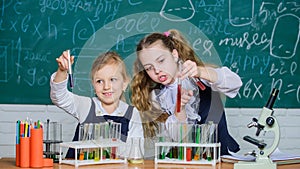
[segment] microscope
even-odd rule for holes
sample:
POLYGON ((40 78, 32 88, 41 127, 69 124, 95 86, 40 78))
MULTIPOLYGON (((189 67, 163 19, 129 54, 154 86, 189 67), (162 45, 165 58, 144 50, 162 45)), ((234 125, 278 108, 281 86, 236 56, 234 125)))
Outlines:
POLYGON ((275 101, 277 97, 279 90, 274 88, 273 88, 272 92, 269 98, 267 103, 263 108, 260 115, 259 119, 253 118, 251 124, 250 122, 247 126, 248 128, 255 127, 257 128, 256 135, 256 136, 260 136, 261 131, 265 131, 266 132, 270 131, 274 132, 274 139, 273 144, 269 147, 267 147, 267 144, 262 141, 256 139, 252 137, 248 136, 243 137, 244 140, 248 142, 257 146, 259 150, 257 154, 254 152, 251 153, 257 158, 253 162, 239 161, 240 162, 234 164, 234 169, 275 169, 277 168, 277 164, 273 162, 270 158, 270 156, 277 147, 279 143, 280 137, 280 132, 278 123, 277 119, 273 116, 273 112, 272 108, 275 101))

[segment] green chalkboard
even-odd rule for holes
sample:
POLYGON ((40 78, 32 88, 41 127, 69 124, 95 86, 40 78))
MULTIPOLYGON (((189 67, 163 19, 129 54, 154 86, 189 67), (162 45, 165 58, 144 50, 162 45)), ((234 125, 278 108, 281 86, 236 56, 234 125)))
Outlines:
POLYGON ((162 32, 172 28, 179 29, 188 39, 200 58, 206 62, 228 67, 242 77, 243 85, 235 99, 226 98, 226 107, 262 107, 266 102, 273 88, 278 88, 280 92, 274 107, 293 108, 300 108, 300 71, 298 66, 300 53, 299 41, 300 35, 300 4, 297 0, 285 1, 223 0, 202 0, 198 1, 184 0, 177 1, 169 0, 155 0, 151 1, 145 0, 109 0, 44 0, 32 1, 28 0, 20 1, 0 1, 0 104, 52 104, 49 95, 50 91, 49 80, 52 73, 56 71, 57 65, 55 58, 59 56, 63 50, 69 49, 76 58, 74 69, 75 86, 72 92, 92 97, 93 93, 89 77, 90 66, 94 58, 104 51, 114 50, 121 54, 131 74, 132 64, 135 58, 135 45, 144 35, 153 32, 162 32))

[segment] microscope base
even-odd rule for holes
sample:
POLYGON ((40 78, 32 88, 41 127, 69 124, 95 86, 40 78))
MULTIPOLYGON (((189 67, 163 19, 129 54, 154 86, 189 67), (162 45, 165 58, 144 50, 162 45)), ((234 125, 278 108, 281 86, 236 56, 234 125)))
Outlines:
POLYGON ((277 169, 277 164, 272 161, 272 160, 268 158, 263 158, 265 159, 256 159, 256 161, 255 162, 251 162, 239 161, 239 162, 234 164, 234 169, 277 169))

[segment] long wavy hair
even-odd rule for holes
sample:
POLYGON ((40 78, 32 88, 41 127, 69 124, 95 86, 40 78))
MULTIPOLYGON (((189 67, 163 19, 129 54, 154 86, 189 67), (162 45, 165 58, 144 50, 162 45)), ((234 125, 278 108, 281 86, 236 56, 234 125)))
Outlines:
POLYGON ((145 137, 151 137, 155 136, 155 132, 158 122, 165 122, 169 114, 162 112, 159 106, 159 103, 156 103, 151 100, 151 92, 155 89, 159 88, 161 84, 154 82, 148 75, 143 66, 139 60, 139 52, 150 47, 154 44, 160 44, 162 48, 168 49, 171 53, 175 48, 177 51, 180 59, 184 61, 189 60, 194 61, 199 66, 203 66, 204 64, 198 57, 187 41, 179 31, 174 29, 172 29, 167 32, 163 33, 153 33, 140 40, 136 48, 137 58, 134 64, 134 76, 131 85, 132 96, 131 99, 132 104, 140 111, 143 123, 144 133, 145 137))

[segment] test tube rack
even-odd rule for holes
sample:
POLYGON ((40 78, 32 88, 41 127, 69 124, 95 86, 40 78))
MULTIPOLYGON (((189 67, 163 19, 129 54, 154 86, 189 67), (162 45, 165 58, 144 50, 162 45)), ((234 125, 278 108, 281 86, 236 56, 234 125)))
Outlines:
POLYGON ((127 163, 127 161, 126 157, 124 158, 113 158, 115 159, 109 158, 102 158, 103 154, 104 154, 103 150, 106 148, 110 148, 114 147, 118 148, 124 145, 124 143, 120 140, 103 140, 99 141, 93 140, 88 140, 86 141, 77 141, 60 143, 60 154, 63 154, 62 153, 63 148, 71 148, 75 149, 75 159, 64 159, 63 160, 62 155, 60 155, 59 159, 59 163, 62 164, 68 164, 73 165, 76 167, 83 165, 103 164, 118 163, 127 163), (79 160, 78 157, 78 152, 82 149, 88 150, 91 149, 100 149, 100 156, 99 160, 90 159, 84 160, 79 160))
POLYGON ((46 121, 45 126, 44 130, 45 130, 44 134, 44 138, 43 142, 45 145, 45 151, 42 153, 44 154, 46 158, 52 158, 55 163, 59 162, 59 158, 58 160, 59 155, 60 155, 58 151, 59 143, 62 143, 62 124, 57 122, 50 122, 50 119, 47 119, 47 123, 46 121))
MULTIPOLYGON (((155 143, 155 163, 164 163, 183 164, 207 164, 215 166, 217 164, 216 163, 220 162, 220 150, 221 144, 219 143, 204 143, 206 144, 200 143, 187 143, 167 142, 159 142, 155 143), (187 149, 190 149, 188 148, 195 149, 202 148, 202 150, 206 150, 208 149, 212 150, 211 153, 212 155, 211 160, 203 159, 205 158, 200 158, 197 160, 191 157, 190 158, 186 157, 188 156, 187 149), (161 154, 159 153, 161 150, 170 149, 170 147, 177 147, 178 150, 180 147, 183 151, 182 152, 182 158, 180 159, 176 157, 177 158, 171 158, 167 157, 161 158, 161 154)), ((190 155, 194 154, 193 153, 192 151, 190 155)))

